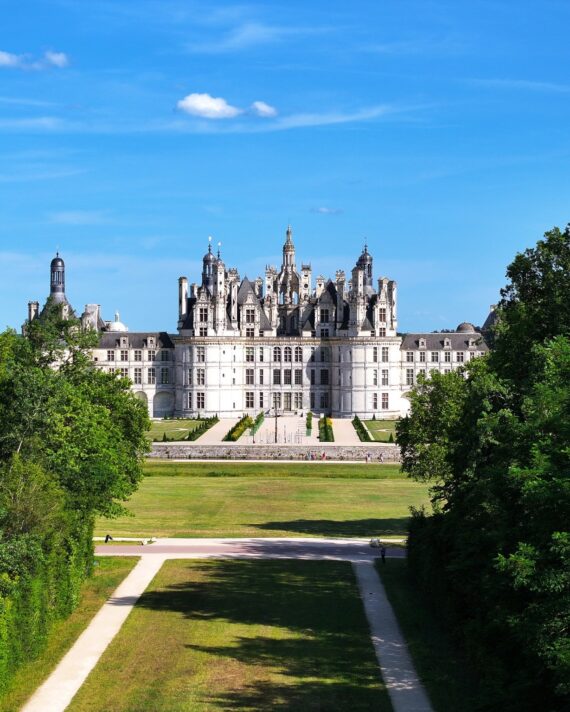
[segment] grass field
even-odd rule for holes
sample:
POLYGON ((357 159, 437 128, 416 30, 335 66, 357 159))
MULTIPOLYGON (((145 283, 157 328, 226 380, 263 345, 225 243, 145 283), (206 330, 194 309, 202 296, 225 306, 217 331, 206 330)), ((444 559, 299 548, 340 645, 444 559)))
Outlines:
POLYGON ((366 420, 364 422, 371 434, 372 438, 376 441, 386 443, 390 441, 390 435, 392 435, 393 440, 391 441, 395 442, 396 433, 395 432, 396 425, 398 421, 392 420, 366 420))
POLYGON ((247 560, 167 561, 69 707, 69 712, 119 712, 149 710, 156 712, 196 712, 220 710, 340 711, 375 710, 386 712, 392 709, 379 676, 368 627, 350 564, 342 562, 325 562, 247 560))
POLYGON ((171 419, 167 420, 155 420, 151 421, 151 427, 148 434, 149 439, 153 441, 161 441, 165 433, 170 440, 181 440, 185 439, 188 433, 196 429, 203 421, 188 419, 171 419))
POLYGON ((362 537, 405 534, 410 505, 417 507, 428 502, 427 486, 410 480, 399 474, 396 466, 305 463, 294 464, 202 463, 153 463, 147 465, 148 476, 128 503, 128 508, 134 516, 110 520, 98 519, 95 535, 204 537, 219 536, 319 536, 362 537))
POLYGON ((475 702, 476 681, 469 673, 469 665, 458 652, 444 626, 438 621, 436 612, 430 607, 425 598, 412 582, 405 560, 390 559, 386 565, 377 565, 389 599, 407 643, 417 671, 427 690, 435 712, 476 712, 478 708, 475 702))
POLYGON ((139 560, 133 557, 107 558, 97 558, 98 564, 95 569, 93 577, 86 581, 82 588, 80 601, 78 607, 66 620, 56 623, 50 634, 46 648, 40 657, 22 666, 15 675, 9 689, 0 699, 0 712, 13 712, 21 707, 26 700, 47 677, 85 628, 102 605, 139 560))

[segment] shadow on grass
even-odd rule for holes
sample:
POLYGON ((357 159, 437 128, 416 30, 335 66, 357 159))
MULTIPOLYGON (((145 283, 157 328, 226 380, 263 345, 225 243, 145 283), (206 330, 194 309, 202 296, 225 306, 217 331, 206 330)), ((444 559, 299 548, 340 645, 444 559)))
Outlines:
POLYGON ((189 577, 158 590, 145 592, 137 606, 160 611, 176 611, 188 618, 228 622, 222 645, 219 636, 213 645, 187 644, 188 648, 218 658, 236 661, 249 667, 243 676, 244 684, 237 689, 226 689, 223 682, 214 686, 205 702, 227 710, 382 710, 391 709, 381 683, 367 624, 350 565, 344 562, 271 561, 220 560, 189 564, 176 562, 183 575, 187 570, 189 577), (274 635, 243 636, 243 628, 239 628, 239 636, 231 636, 233 623, 272 627, 274 635))
POLYGON ((369 537, 383 535, 407 535, 409 516, 400 518, 394 518, 347 520, 336 521, 332 520, 306 520, 302 519, 285 521, 277 521, 253 524, 248 525, 264 530, 296 532, 300 534, 307 534, 331 537, 369 537))

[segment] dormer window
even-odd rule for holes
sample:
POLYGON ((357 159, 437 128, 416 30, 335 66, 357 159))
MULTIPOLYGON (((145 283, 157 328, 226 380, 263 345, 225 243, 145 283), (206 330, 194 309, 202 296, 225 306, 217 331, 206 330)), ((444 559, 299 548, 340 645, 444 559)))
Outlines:
POLYGON ((449 338, 445 338, 444 341, 444 348, 451 348, 451 342, 449 338))
POLYGON ((148 348, 154 349, 156 347, 155 338, 156 337, 148 337, 148 344, 147 342, 148 348))
POLYGON ((425 339, 421 338, 419 340, 419 348, 426 348, 426 343, 425 339))
POLYGON ((120 346, 123 348, 128 346, 128 341, 127 337, 121 337, 120 340, 120 346))

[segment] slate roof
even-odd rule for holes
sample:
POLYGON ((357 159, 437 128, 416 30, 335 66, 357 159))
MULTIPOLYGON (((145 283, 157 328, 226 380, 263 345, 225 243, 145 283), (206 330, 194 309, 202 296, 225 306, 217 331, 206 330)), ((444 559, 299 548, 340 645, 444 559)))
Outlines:
POLYGON ((99 344, 99 348, 108 349, 120 348, 120 337, 127 337, 129 348, 135 348, 139 349, 148 348, 147 343, 148 337, 155 337, 156 341, 156 348, 174 348, 174 344, 170 335, 165 332, 103 332, 100 337, 99 344))
POLYGON ((476 344, 474 348, 481 351, 488 351, 488 347, 482 335, 477 332, 466 333, 454 332, 439 332, 435 333, 430 333, 408 334, 403 338, 401 350, 416 350, 420 348, 419 343, 420 339, 425 339, 425 350, 437 350, 444 349, 445 338, 450 340, 450 350, 469 350, 469 340, 474 339, 476 344))

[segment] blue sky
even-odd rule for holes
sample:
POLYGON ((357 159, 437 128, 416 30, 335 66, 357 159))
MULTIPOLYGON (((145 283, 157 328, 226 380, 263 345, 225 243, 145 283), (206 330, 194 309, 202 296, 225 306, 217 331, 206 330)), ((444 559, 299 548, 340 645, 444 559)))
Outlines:
POLYGON ((67 295, 79 312, 87 302, 101 303, 105 319, 118 309, 131 330, 176 330, 178 275, 197 282, 209 234, 222 243, 224 261, 252 279, 269 263, 279 264, 286 225, 292 223, 298 263, 311 261, 314 275, 351 269, 366 239, 374 258, 375 278, 385 275, 398 281, 400 330, 415 331, 449 328, 466 319, 480 325, 505 281, 505 268, 516 252, 534 244, 548 228, 570 221, 570 45, 570 5, 566 0, 449 2, 430 0, 233 3, 135 0, 19 0, 3 13, 0 42, 0 326, 19 326, 25 318, 27 300, 47 297, 49 261, 58 248, 67 262, 67 295))

